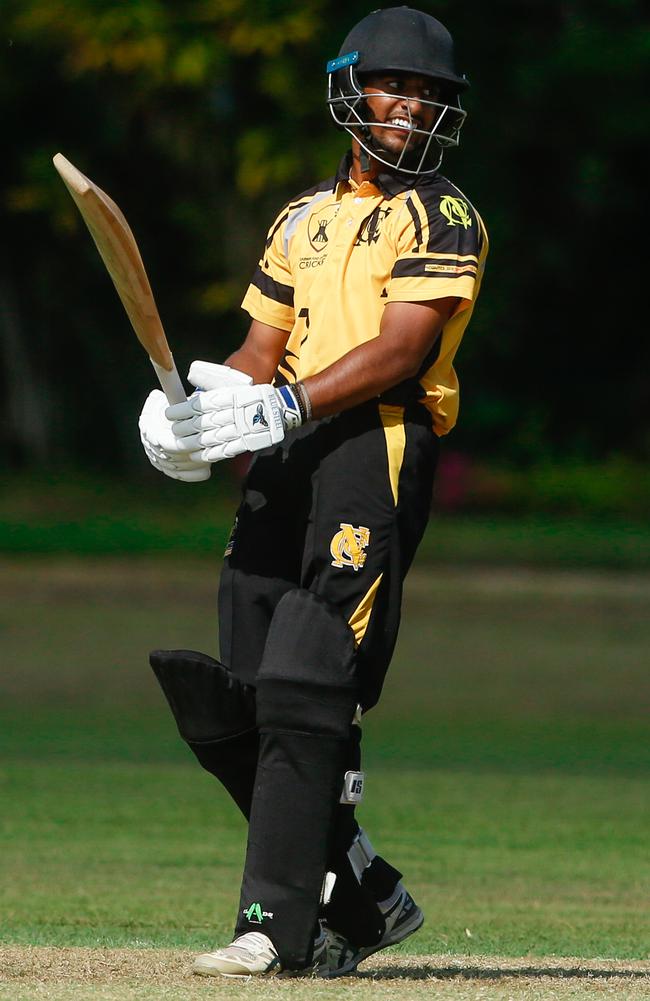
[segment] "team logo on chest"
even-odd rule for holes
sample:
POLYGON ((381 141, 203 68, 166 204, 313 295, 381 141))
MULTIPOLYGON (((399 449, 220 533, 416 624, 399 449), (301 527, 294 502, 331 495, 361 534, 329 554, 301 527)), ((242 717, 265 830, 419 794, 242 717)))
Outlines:
POLYGON ((440 203, 440 211, 448 220, 447 225, 450 226, 462 225, 464 229, 472 226, 473 222, 469 210, 467 202, 459 198, 447 195, 442 197, 440 203))
POLYGON ((319 253, 326 249, 329 243, 328 229, 336 216, 339 208, 338 204, 334 204, 318 209, 310 215, 307 228, 308 238, 313 249, 319 253))
POLYGON ((378 242, 380 236, 383 223, 392 210, 390 207, 383 209, 377 207, 369 217, 364 222, 355 241, 355 247, 364 244, 371 245, 378 242))
POLYGON ((369 544, 370 538, 370 530, 366 527, 361 526, 357 527, 344 523, 340 523, 340 530, 333 537, 330 544, 330 551, 333 558, 331 565, 335 567, 352 567, 355 572, 363 568, 367 555, 365 551, 369 544))

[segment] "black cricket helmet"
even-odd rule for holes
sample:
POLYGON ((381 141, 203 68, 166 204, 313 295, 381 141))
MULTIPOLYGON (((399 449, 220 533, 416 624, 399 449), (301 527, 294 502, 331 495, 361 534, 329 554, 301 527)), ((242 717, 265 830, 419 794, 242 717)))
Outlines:
MULTIPOLYGON (((434 173, 440 165, 444 148, 458 145, 460 130, 466 116, 460 105, 460 93, 470 85, 467 79, 456 72, 452 37, 443 24, 426 13, 403 6, 373 11, 352 28, 342 45, 338 57, 328 62, 328 106, 336 124, 350 133, 368 154, 391 168, 414 175, 434 173), (439 86, 435 99, 418 99, 418 105, 429 107, 433 113, 431 127, 425 127, 420 117, 412 115, 410 97, 403 96, 405 115, 394 123, 374 121, 363 89, 366 76, 392 73, 430 78, 439 86), (383 146, 370 130, 373 125, 407 134, 407 138, 400 151, 393 151, 383 146)), ((391 92, 385 96, 395 99, 402 95, 391 92)))

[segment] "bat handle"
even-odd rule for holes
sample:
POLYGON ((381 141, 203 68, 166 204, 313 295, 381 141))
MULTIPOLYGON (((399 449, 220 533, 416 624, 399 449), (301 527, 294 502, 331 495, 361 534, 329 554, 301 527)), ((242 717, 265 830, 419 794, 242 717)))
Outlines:
POLYGON ((158 365, 151 357, 150 360, 157 375, 158 379, 170 405, 181 403, 186 401, 187 397, 175 364, 172 358, 172 369, 169 371, 158 365))

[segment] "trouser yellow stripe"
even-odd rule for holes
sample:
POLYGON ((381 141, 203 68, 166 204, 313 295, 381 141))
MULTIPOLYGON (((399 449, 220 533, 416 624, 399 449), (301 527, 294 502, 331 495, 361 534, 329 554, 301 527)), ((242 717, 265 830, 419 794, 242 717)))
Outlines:
POLYGON ((395 505, 397 506, 399 477, 404 455, 406 440, 404 421, 404 407, 380 405, 379 412, 385 434, 387 451, 390 483, 395 505))
POLYGON ((374 600, 381 581, 384 573, 381 573, 364 596, 352 614, 348 623, 354 634, 356 644, 359 645, 363 639, 368 625, 374 600))

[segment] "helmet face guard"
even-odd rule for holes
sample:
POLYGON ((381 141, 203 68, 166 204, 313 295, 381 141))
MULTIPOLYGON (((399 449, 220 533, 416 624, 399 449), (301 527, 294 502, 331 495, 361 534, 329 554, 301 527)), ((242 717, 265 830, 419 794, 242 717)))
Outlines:
POLYGON ((374 90, 367 94, 352 64, 343 68, 329 72, 327 103, 335 123, 349 133, 370 156, 392 169, 415 175, 434 173, 439 168, 445 148, 459 146, 459 132, 467 114, 461 107, 459 98, 455 94, 455 104, 417 98, 418 106, 433 110, 432 125, 425 129, 414 120, 411 111, 411 97, 374 90), (386 97, 392 101, 401 100, 406 104, 405 125, 373 120, 368 104, 368 97, 386 97), (398 152, 387 150, 371 132, 373 127, 408 135, 402 149, 398 152))
POLYGON ((434 173, 440 165, 444 148, 459 145, 459 133, 466 116, 460 105, 459 94, 469 86, 467 79, 456 72, 453 39, 445 26, 429 14, 404 6, 373 11, 352 28, 343 43, 338 56, 327 64, 328 82, 327 102, 335 123, 357 140, 364 152, 391 169, 415 175, 434 173), (429 128, 423 128, 421 117, 412 114, 412 97, 373 90, 372 94, 364 93, 364 80, 386 74, 423 77, 440 85, 442 95, 435 100, 417 99, 418 106, 425 108, 432 122, 429 128), (370 96, 402 101, 405 112, 401 124, 375 121, 371 109, 370 96), (381 143, 379 128, 386 137, 387 131, 406 133, 406 138, 398 152, 381 143))

